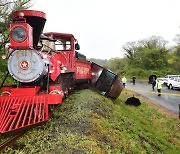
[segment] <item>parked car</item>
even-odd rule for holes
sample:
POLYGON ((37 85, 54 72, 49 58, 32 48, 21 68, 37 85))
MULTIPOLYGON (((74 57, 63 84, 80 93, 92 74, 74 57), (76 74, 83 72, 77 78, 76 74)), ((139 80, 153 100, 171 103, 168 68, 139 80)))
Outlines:
POLYGON ((171 89, 180 89, 180 77, 176 77, 174 78, 169 81, 169 85, 168 88, 171 89))
POLYGON ((168 88, 169 89, 170 89, 169 85, 173 82, 174 78, 180 78, 180 75, 177 75, 174 77, 169 78, 166 85, 168 88))
POLYGON ((167 87, 168 80, 171 78, 178 77, 178 75, 166 75, 165 77, 161 78, 156 78, 159 79, 161 83, 166 85, 167 87))
POLYGON ((168 79, 166 87, 167 86, 169 90, 170 88, 170 84, 171 86, 174 79, 175 78, 177 77, 170 77, 172 78, 168 79))

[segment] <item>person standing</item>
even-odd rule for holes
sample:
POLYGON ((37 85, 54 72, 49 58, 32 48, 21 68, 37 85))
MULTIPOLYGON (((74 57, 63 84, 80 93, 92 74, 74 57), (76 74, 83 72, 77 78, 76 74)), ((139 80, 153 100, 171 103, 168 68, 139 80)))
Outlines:
POLYGON ((135 85, 135 83, 136 77, 134 76, 132 77, 133 85, 135 85))
POLYGON ((156 81, 154 76, 152 79, 152 89, 153 91, 156 84, 156 81))
POLYGON ((158 96, 161 96, 161 93, 162 85, 159 80, 157 80, 156 85, 157 86, 155 86, 158 92, 158 96))
POLYGON ((122 78, 123 87, 125 88, 125 87, 127 80, 125 76, 122 78))

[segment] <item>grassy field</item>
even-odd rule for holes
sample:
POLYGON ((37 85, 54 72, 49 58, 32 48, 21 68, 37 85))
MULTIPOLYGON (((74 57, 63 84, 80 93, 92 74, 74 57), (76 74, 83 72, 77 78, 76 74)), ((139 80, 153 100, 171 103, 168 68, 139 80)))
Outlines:
POLYGON ((180 142, 180 136, 179 129, 180 131, 179 119, 170 116, 164 112, 162 112, 154 106, 140 99, 142 104, 138 107, 128 106, 124 103, 129 96, 129 92, 124 90, 119 98, 115 100, 108 99, 92 91, 85 89, 86 90, 76 91, 70 95, 57 110, 53 112, 53 115, 49 122, 41 126, 35 128, 28 132, 25 136, 21 138, 11 147, 6 148, 5 153, 29 153, 60 153, 64 154, 69 153, 79 154, 86 153, 99 154, 118 153, 165 153, 174 154, 179 152, 180 142))

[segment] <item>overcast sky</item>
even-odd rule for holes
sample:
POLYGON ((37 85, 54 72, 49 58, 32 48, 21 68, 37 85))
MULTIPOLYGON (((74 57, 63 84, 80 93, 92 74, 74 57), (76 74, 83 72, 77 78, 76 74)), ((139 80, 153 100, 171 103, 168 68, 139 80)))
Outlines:
POLYGON ((118 57, 123 57, 124 55, 122 48, 123 45, 128 42, 136 41, 147 38, 154 35, 163 37, 166 41, 169 41, 171 45, 176 34, 180 34, 180 13, 179 9, 180 5, 180 0, 35 0, 35 4, 31 9, 45 12, 47 16, 47 21, 44 30, 47 32, 52 32, 69 33, 73 34, 78 41, 81 47, 80 52, 87 56, 88 58, 107 59, 118 57))

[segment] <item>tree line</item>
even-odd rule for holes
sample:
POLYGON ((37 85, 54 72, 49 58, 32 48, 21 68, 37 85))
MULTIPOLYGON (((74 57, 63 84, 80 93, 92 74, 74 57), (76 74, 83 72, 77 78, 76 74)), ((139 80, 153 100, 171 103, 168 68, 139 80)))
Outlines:
POLYGON ((167 45, 168 41, 164 40, 162 37, 158 36, 152 36, 148 38, 135 42, 128 42, 124 45, 123 46, 123 50, 125 54, 124 58, 116 58, 110 59, 106 65, 106 67, 107 67, 112 70, 121 75, 125 75, 129 77, 131 77, 135 75, 139 77, 140 78, 146 78, 151 75, 154 74, 158 76, 164 76, 168 74, 180 74, 180 35, 178 34, 177 34, 174 39, 176 45, 171 47, 167 47, 167 45))

